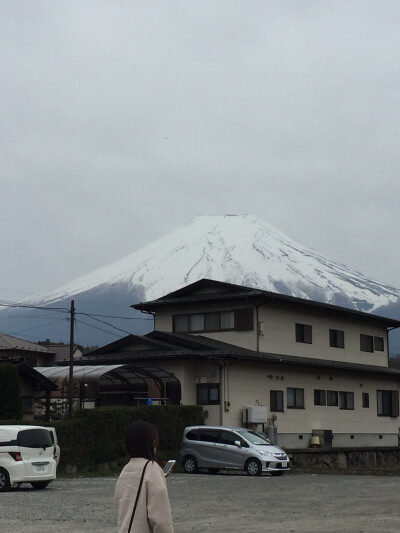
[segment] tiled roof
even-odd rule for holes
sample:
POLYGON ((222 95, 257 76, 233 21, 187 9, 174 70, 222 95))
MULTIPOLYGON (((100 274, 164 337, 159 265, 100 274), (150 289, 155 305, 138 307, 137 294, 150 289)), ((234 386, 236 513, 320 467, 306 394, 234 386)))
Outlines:
POLYGON ((382 323, 389 327, 395 328, 400 327, 400 321, 335 305, 325 303, 281 294, 259 289, 248 287, 212 280, 202 279, 177 291, 168 294, 156 300, 135 304, 130 307, 140 310, 154 310, 166 306, 176 305, 184 303, 202 303, 220 301, 228 301, 247 300, 251 303, 270 302, 279 302, 304 307, 315 308, 332 313, 360 318, 364 320, 371 320, 382 323), (222 291, 212 292, 191 293, 200 288, 209 287, 213 287, 226 289, 222 291))
MULTIPOLYGON (((92 363, 101 364, 110 363, 143 362, 153 360, 205 359, 214 360, 244 360, 296 366, 343 370, 361 373, 370 373, 383 375, 400 376, 400 370, 385 367, 311 358, 254 351, 206 337, 183 334, 154 331, 142 337, 134 337, 139 340, 144 339, 148 341, 149 349, 143 350, 123 349, 123 338, 118 343, 120 351, 113 350, 114 343, 108 346, 104 346, 100 351, 96 350, 80 358, 75 364, 85 364, 92 363)), ((126 344, 132 344, 132 335, 126 338, 126 344)))
POLYGON ((17 350, 27 351, 34 352, 39 352, 43 354, 53 355, 55 353, 51 350, 50 350, 44 346, 11 336, 6 334, 0 333, 0 351, 17 350))

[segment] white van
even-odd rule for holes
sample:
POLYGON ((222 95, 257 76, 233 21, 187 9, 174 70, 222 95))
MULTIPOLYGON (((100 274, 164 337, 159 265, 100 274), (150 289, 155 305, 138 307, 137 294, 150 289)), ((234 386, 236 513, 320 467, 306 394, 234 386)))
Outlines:
POLYGON ((264 436, 245 428, 222 427, 216 426, 191 426, 184 429, 180 452, 180 461, 186 473, 194 473, 200 468, 206 468, 212 473, 216 473, 221 469, 244 470, 249 476, 258 476, 263 472, 267 472, 274 476, 278 476, 291 469, 288 455, 280 448, 274 445, 264 436))
POLYGON ((50 482, 56 478, 57 456, 57 451, 53 434, 50 428, 38 426, 20 425, 0 425, 0 491, 8 491, 13 484, 30 483, 34 489, 44 489, 50 482))
POLYGON ((60 459, 60 447, 58 443, 58 437, 57 439, 56 429, 53 427, 48 427, 47 429, 51 432, 53 440, 54 448, 54 458, 56 459, 56 463, 57 467, 58 467, 60 459))

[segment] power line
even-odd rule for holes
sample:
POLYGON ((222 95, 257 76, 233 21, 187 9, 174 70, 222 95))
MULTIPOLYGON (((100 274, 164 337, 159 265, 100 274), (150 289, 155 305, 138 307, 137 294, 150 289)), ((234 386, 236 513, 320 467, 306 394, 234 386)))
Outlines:
POLYGON ((110 334, 116 336, 120 338, 122 338, 121 336, 115 333, 98 327, 81 320, 76 319, 75 322, 81 323, 93 328, 100 331, 104 333, 110 334))
POLYGON ((75 314, 81 314, 92 317, 96 317, 113 318, 131 320, 141 320, 150 321, 154 320, 152 318, 134 317, 127 317, 121 316, 107 315, 91 313, 90 313, 79 312, 75 314))
POLYGON ((89 314, 85 313, 79 313, 86 316, 87 316, 92 319, 104 324, 129 335, 132 334, 132 333, 117 327, 109 323, 94 317, 89 314))
POLYGON ((54 307, 35 306, 31 306, 22 304, 14 303, 0 303, 0 306, 4 307, 21 308, 35 309, 42 310, 46 310, 63 311, 67 311, 68 313, 69 309, 68 308, 54 307))
POLYGON ((6 320, 10 318, 15 319, 25 319, 42 320, 46 320, 54 318, 58 315, 50 316, 46 316, 46 319, 42 316, 34 315, 18 315, 8 314, 4 318, 0 313, 0 322, 2 318, 3 319, 7 319, 6 320))
POLYGON ((61 318, 49 323, 43 324, 39 326, 35 326, 21 330, 9 333, 7 334, 12 335, 19 334, 24 332, 27 331, 38 329, 50 326, 56 323, 58 323, 65 320, 65 318, 61 318))

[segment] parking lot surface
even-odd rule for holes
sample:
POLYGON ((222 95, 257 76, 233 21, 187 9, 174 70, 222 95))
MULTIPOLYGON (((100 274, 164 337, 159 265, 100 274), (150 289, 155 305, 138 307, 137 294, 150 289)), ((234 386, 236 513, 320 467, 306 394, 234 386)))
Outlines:
MULTIPOLYGON (((276 479, 267 475, 252 479, 244 475, 223 474, 217 475, 199 474, 195 475, 173 474, 167 480, 176 533, 201 532, 228 533, 257 533, 261 532, 290 533, 348 533, 400 532, 399 510, 400 506, 400 477, 392 476, 285 475, 276 479)), ((116 478, 95 478, 59 479, 43 491, 34 491, 28 486, 0 495, 0 532, 5 533, 57 533, 116 532, 116 515, 113 500, 113 495, 116 478)))

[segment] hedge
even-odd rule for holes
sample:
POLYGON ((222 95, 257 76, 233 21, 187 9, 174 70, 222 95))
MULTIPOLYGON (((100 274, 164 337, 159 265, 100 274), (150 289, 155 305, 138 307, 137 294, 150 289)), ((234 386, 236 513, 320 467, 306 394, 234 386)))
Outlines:
POLYGON ((18 370, 13 364, 7 363, 2 363, 0 366, 0 419, 8 420, 9 419, 20 418, 22 415, 22 401, 20 391, 20 386, 18 370))
POLYGON ((61 458, 59 468, 63 470, 68 469, 72 466, 78 470, 96 470, 97 466, 107 463, 123 464, 127 459, 125 444, 125 437, 127 429, 132 422, 138 420, 148 421, 155 425, 159 433, 160 439, 158 457, 163 459, 165 455, 177 454, 179 447, 184 427, 204 423, 203 409, 199 406, 183 406, 168 405, 164 406, 108 407, 85 410, 77 412, 72 420, 63 421, 47 424, 54 426, 56 429, 61 450, 61 458))

